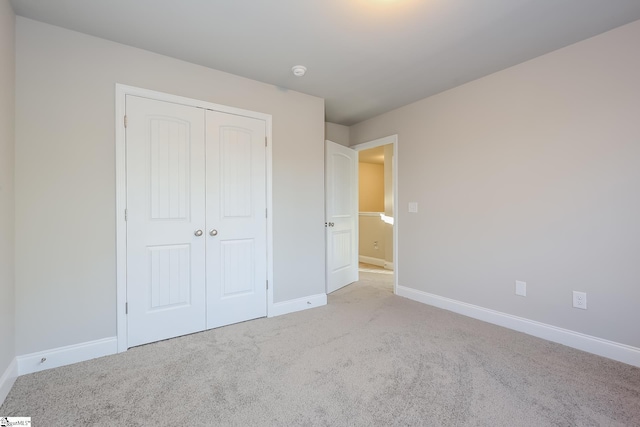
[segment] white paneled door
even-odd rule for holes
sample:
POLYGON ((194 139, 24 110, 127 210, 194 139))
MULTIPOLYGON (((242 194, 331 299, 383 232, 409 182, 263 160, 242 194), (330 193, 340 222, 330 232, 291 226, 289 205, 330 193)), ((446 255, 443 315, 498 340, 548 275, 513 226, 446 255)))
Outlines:
POLYGON ((358 156, 356 151, 330 141, 325 141, 325 205, 326 213, 325 218, 326 236, 327 294, 358 280, 357 220, 358 213, 357 170, 357 162, 358 156))
POLYGON ((127 168, 127 273, 128 345, 132 346, 204 330, 206 322, 205 299, 205 237, 196 235, 198 230, 205 230, 205 110, 127 95, 126 105, 128 123, 126 128, 127 168))
POLYGON ((207 304, 208 310, 207 327, 212 328, 228 324, 266 316, 266 258, 266 177, 265 121, 220 112, 206 111, 206 165, 207 199, 206 203, 207 241, 207 304))
POLYGON ((264 211, 266 201, 265 178, 265 121, 210 111, 204 109, 127 95, 126 101, 127 211, 127 326, 129 347, 195 332, 266 315, 266 221, 264 211))

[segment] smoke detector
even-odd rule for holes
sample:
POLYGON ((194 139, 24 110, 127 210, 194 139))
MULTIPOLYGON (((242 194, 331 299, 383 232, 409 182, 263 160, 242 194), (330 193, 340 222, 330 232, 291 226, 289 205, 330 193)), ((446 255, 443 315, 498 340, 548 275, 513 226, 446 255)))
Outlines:
POLYGON ((304 66, 300 65, 295 65, 297 66, 293 66, 292 69, 293 74, 297 77, 301 77, 305 75, 307 70, 308 69, 304 66))

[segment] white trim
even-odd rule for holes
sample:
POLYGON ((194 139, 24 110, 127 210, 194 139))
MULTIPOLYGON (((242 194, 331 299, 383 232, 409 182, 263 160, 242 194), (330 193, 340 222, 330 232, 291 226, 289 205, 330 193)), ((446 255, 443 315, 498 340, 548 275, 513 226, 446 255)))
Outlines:
POLYGON ((327 295, 323 293, 324 294, 318 294, 292 300, 275 303, 269 313, 268 317, 272 317, 300 311, 325 305, 327 304, 327 295))
POLYGON ((17 357, 18 371, 19 376, 67 365, 89 360, 96 358, 114 354, 118 352, 118 341, 116 337, 110 337, 102 339, 71 345, 34 353, 23 355, 17 357), (43 357, 47 360, 42 361, 43 357))
POLYGON ((115 144, 116 176, 116 245, 117 339, 117 351, 122 352, 128 349, 127 328, 127 317, 125 312, 126 296, 126 223, 124 219, 124 211, 126 207, 126 149, 125 132, 123 121, 126 111, 126 94, 179 104, 264 120, 266 124, 267 145, 266 150, 266 191, 268 215, 267 222, 267 278, 269 285, 267 292, 267 313, 273 310, 273 290, 275 285, 273 279, 273 219, 272 190, 272 115, 242 109, 145 89, 119 84, 115 84, 115 117, 116 139, 115 144))
MULTIPOLYGON (((148 98, 150 99, 206 109, 259 119, 267 121, 271 119, 271 115, 243 109, 185 97, 126 85, 116 83, 116 99, 122 101, 122 111, 124 114, 124 99, 119 99, 117 95, 130 95, 148 98)), ((120 118, 119 124, 122 125, 122 118, 120 118)))
POLYGON ((385 145, 393 144, 393 159, 392 163, 393 181, 393 214, 394 218, 393 231, 393 257, 395 261, 394 265, 392 265, 392 269, 394 269, 394 293, 398 294, 398 277, 397 260, 399 260, 398 244, 399 226, 399 215, 398 168, 398 135, 395 134, 374 140, 355 145, 350 147, 356 151, 360 151, 385 145))
POLYGON ((126 299, 126 224, 124 214, 126 206, 126 150, 125 129, 123 125, 123 119, 125 115, 126 97, 129 87, 116 84, 115 109, 115 131, 116 141, 115 145, 116 193, 116 310, 116 329, 118 345, 118 352, 126 351, 128 347, 127 330, 127 318, 125 310, 126 299))
POLYGON ((267 279, 268 283, 267 296, 267 315, 269 318, 274 305, 274 293, 273 258, 274 249, 273 248, 273 208, 272 171, 273 147, 272 132, 272 119, 269 115, 266 124, 267 143, 266 154, 266 177, 267 231, 267 240, 266 244, 267 248, 267 279))
POLYGON ((365 263, 382 267, 385 267, 385 260, 383 259, 377 258, 361 255, 359 255, 359 262, 365 263))
POLYGON ((384 212, 359 212, 359 216, 374 217, 380 217, 381 214, 384 214, 384 212))
MULTIPOLYGON (((351 148, 357 151, 360 151, 378 147, 381 146, 391 144, 396 144, 398 141, 398 134, 388 136, 384 137, 374 140, 358 144, 350 147, 351 148)), ((394 150, 394 155, 396 154, 394 150)))
POLYGON ((447 310, 473 318, 521 332, 587 352, 639 367, 640 367, 640 348, 630 346, 554 326, 462 302, 402 286, 398 286, 398 295, 429 305, 447 310))
POLYGON ((18 364, 16 358, 13 358, 11 362, 5 371, 0 378, 0 407, 3 403, 9 393, 18 376, 18 364))

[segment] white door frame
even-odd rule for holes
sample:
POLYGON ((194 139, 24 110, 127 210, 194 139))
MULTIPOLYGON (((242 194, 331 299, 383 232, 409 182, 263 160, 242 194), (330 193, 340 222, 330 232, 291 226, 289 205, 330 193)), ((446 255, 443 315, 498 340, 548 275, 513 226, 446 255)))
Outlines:
MULTIPOLYGON (((390 144, 394 145, 393 146, 392 173, 393 186, 393 213, 394 217, 393 232, 394 285, 394 294, 397 294, 399 265, 398 246, 398 218, 399 214, 398 205, 398 171, 397 164, 398 142, 398 134, 388 136, 348 147, 358 151, 356 152, 390 144)), ((356 222, 358 222, 357 227, 359 230, 359 215, 356 222)))
MULTIPOLYGON (((115 85, 115 147, 116 179, 116 304, 117 336, 118 352, 125 352, 128 347, 126 303, 127 290, 126 275, 126 230, 125 213, 127 196, 126 177, 126 146, 124 122, 126 101, 126 95, 131 95, 227 113, 264 120, 266 124, 267 145, 266 150, 266 181, 267 213, 273 212, 272 199, 272 119, 271 115, 174 95, 120 84, 115 85)), ((270 285, 267 291, 267 316, 270 316, 273 310, 273 224, 272 215, 269 213, 267 220, 267 280, 270 285)))

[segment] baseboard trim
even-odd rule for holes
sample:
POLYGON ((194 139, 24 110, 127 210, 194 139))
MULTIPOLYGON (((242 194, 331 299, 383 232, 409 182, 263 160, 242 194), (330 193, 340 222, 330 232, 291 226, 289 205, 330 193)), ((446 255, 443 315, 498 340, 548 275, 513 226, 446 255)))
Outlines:
POLYGON ((3 403, 9 393, 18 376, 18 364, 16 358, 13 358, 11 362, 5 371, 0 378, 0 407, 3 403))
POLYGON ((395 268, 394 267, 394 263, 392 262, 385 262, 384 264, 384 268, 388 270, 392 270, 392 272, 395 268))
POLYGON ((268 313, 268 317, 272 317, 300 311, 325 305, 327 304, 327 295, 323 293, 323 294, 312 295, 307 297, 276 303, 274 303, 268 313))
POLYGON ((476 319, 501 326, 597 355, 635 366, 640 367, 640 348, 633 347, 628 345, 611 341, 531 320, 455 300, 428 293, 403 286, 397 286, 397 295, 411 299, 425 304, 444 309, 476 319))
POLYGON ((367 256, 359 255, 359 262, 365 263, 382 267, 385 267, 385 260, 383 259, 376 258, 367 256))
POLYGON ((17 357, 18 369, 19 375, 23 375, 41 371, 84 361, 117 353, 117 336, 52 349, 20 356, 17 357), (47 360, 42 361, 43 357, 47 360))

